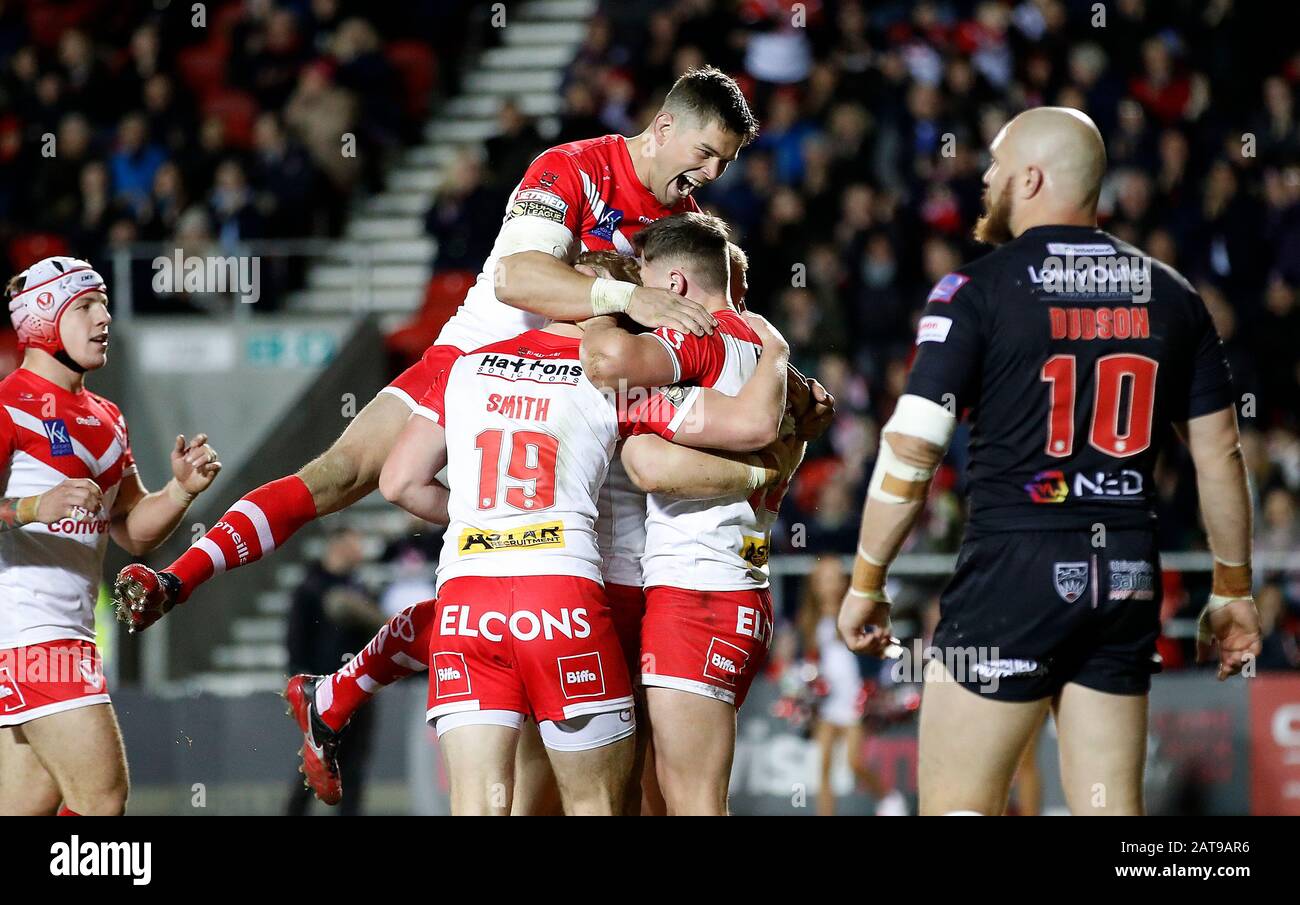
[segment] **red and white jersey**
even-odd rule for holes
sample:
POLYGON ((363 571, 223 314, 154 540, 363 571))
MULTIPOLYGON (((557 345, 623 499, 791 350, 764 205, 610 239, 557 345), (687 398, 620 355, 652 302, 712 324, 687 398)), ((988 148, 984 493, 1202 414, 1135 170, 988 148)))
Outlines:
POLYGON ((651 394, 634 406, 619 405, 584 378, 579 354, 580 339, 531 330, 516 337, 478 349, 458 359, 444 377, 438 378, 415 412, 445 427, 450 518, 438 571, 439 583, 461 576, 507 577, 569 575, 601 581, 601 555, 596 536, 597 500, 620 437, 651 430, 670 439, 693 395, 690 391, 651 394))
POLYGON ((62 639, 94 640, 94 613, 113 504, 123 477, 136 473, 125 422, 117 405, 89 391, 70 392, 21 367, 0 382, 0 436, 6 467, 2 497, 19 498, 43 493, 71 478, 93 479, 102 490, 103 507, 88 521, 63 520, 50 525, 35 523, 0 532, 0 650, 62 639))
MULTIPOLYGON (((649 495, 646 548, 642 563, 644 587, 663 585, 702 591, 749 590, 768 586, 767 565, 770 532, 776 513, 766 508, 767 493, 761 492, 749 497, 737 495, 709 500, 680 500, 658 494, 649 495)), ((674 359, 677 382, 713 388, 734 397, 754 372, 762 349, 761 341, 741 315, 730 308, 714 312, 719 327, 713 334, 703 337, 662 327, 654 332, 674 359)))
MULTIPOLYGON (((644 226, 670 214, 700 209, 690 196, 672 207, 663 207, 635 173, 626 138, 620 135, 610 135, 561 145, 545 151, 532 162, 507 202, 502 226, 521 217, 536 225, 540 235, 557 237, 541 248, 570 263, 581 251, 612 250, 632 255, 631 237, 644 226)), ((493 276, 498 261, 504 254, 500 236, 460 308, 441 330, 436 345, 453 345, 467 352, 530 330, 546 327, 547 319, 504 304, 496 299, 493 276)))
POLYGON ((596 524, 599 551, 602 561, 602 575, 605 583, 638 588, 642 587, 641 559, 645 552, 646 534, 647 495, 634 484, 623 466, 619 457, 616 453, 612 459, 607 479, 601 489, 598 499, 598 516, 596 524))

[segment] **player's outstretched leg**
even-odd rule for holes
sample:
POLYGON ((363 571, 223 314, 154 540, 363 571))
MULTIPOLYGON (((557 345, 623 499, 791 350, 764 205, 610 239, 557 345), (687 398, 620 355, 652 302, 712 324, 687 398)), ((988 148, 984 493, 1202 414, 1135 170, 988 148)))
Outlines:
POLYGON ((333 729, 321 719, 315 703, 317 688, 325 677, 299 674, 290 679, 283 694, 288 706, 287 713, 294 718, 303 735, 303 744, 299 751, 302 761, 299 769, 304 776, 305 785, 313 791, 318 799, 329 805, 337 805, 341 800, 343 791, 337 757, 342 731, 333 729))
POLYGON ((710 697, 665 687, 648 687, 646 691, 653 737, 654 756, 658 780, 669 816, 726 816, 728 787, 735 746, 736 710, 733 704, 710 697))
POLYGON ((136 575, 159 605, 168 608, 187 599, 202 583, 217 574, 255 562, 284 544, 302 526, 319 517, 345 508, 376 489, 381 468, 410 412, 408 406, 394 394, 381 393, 366 406, 329 449, 295 474, 267 483, 241 498, 218 521, 213 528, 159 574, 152 584, 136 575))
POLYGON ((337 759, 338 742, 353 713, 376 692, 403 677, 427 669, 429 641, 436 611, 436 600, 428 600, 412 606, 391 618, 361 652, 336 672, 327 676, 298 675, 291 678, 284 693, 289 709, 304 737, 300 770, 319 799, 328 804, 337 804, 343 797, 337 759))
POLYGON ((940 815, 956 812, 1001 815, 1006 807, 1011 781, 1032 733, 1037 731, 1050 705, 1050 698, 1027 702, 1002 701, 971 690, 956 682, 941 661, 933 660, 927 664, 920 716, 918 759, 919 808, 920 815, 940 815))
POLYGON ((1139 816, 1144 813, 1143 786, 1149 697, 1144 694, 1129 695, 1106 693, 1072 682, 1066 684, 1057 699, 1056 712, 1062 783, 1068 805, 1073 815, 1106 815, 1139 816))

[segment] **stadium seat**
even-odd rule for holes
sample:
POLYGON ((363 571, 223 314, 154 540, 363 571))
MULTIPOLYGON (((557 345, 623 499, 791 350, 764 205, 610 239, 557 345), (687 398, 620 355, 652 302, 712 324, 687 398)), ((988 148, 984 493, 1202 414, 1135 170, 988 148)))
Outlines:
POLYGON ((208 99, 203 108, 204 116, 215 116, 221 119, 224 125, 226 140, 230 145, 240 148, 250 148, 252 143, 253 128, 259 109, 255 100, 245 92, 231 89, 223 89, 208 99))
POLYGON ((411 40, 389 42, 385 49, 386 58, 400 72, 405 92, 405 104, 408 114, 414 118, 423 118, 427 112, 431 93, 437 79, 437 59, 426 43, 411 40))
POLYGON ((186 85, 199 100, 201 104, 205 104, 224 88, 225 83, 226 55, 219 43, 213 39, 204 44, 186 48, 177 54, 177 64, 186 85))
POLYGON ((392 353, 405 361, 415 362, 436 339, 442 327, 458 308, 476 278, 476 273, 459 270, 445 270, 434 274, 427 285, 421 307, 414 317, 387 336, 386 343, 392 353))
POLYGON ((53 234, 35 233, 21 236, 10 242, 9 253, 12 272, 19 272, 45 257, 71 254, 63 237, 53 234))

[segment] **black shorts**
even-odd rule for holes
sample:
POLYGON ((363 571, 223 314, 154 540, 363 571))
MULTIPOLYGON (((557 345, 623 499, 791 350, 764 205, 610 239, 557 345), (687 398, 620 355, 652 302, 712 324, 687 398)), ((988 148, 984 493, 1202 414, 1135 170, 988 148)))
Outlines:
POLYGON ((941 618, 934 634, 932 658, 941 657, 955 678, 967 688, 998 700, 1027 701, 1054 696, 1069 681, 1106 693, 1143 695, 1149 691, 1151 674, 1160 670, 1154 647, 1160 629, 1161 577, 1156 538, 1151 530, 1107 530, 1103 545, 1094 546, 1092 531, 1055 531, 995 533, 967 540, 962 546, 953 577, 941 597, 941 618))

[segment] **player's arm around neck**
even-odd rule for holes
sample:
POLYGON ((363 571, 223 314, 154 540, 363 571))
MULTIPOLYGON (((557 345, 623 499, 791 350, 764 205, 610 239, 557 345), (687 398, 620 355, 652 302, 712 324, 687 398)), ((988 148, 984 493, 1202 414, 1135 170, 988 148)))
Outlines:
POLYGON ((447 451, 445 430, 441 425, 427 417, 422 417, 418 410, 408 420, 384 465, 379 478, 379 489, 386 499, 418 517, 430 522, 445 525, 449 522, 447 507, 449 490, 437 481, 437 476, 447 463, 447 451))
POLYGON ((701 389, 685 421, 674 437, 674 441, 688 446, 719 449, 736 452, 748 452, 764 448, 777 440, 786 405, 789 346, 779 332, 759 315, 748 313, 745 317, 763 342, 763 350, 754 372, 734 397, 708 388, 701 389))
POLYGON ((117 544, 133 556, 139 556, 152 551, 165 542, 184 517, 195 498, 210 487, 222 467, 217 452, 207 443, 208 435, 200 433, 190 440, 179 434, 170 455, 173 476, 162 489, 151 493, 147 491, 136 472, 124 477, 115 500, 109 534, 117 544))
POLYGON ((1220 647, 1219 679, 1224 679, 1240 671, 1250 657, 1259 655, 1260 636, 1257 612, 1253 601, 1251 560, 1252 512, 1247 474, 1234 411, 1231 406, 1193 419, 1177 427, 1190 448, 1196 472, 1200 506, 1214 560, 1211 596, 1198 621, 1197 660, 1205 659, 1215 639, 1220 647))
POLYGON ((885 591, 886 572, 923 509, 931 480, 942 459, 955 429, 956 419, 945 407, 920 396, 904 394, 882 431, 880 448, 866 498, 851 585, 840 608, 839 631, 851 649, 881 655, 890 642, 888 629, 890 601, 885 591))
POLYGON ((790 476, 801 461, 806 445, 792 436, 779 440, 755 454, 724 453, 690 448, 673 443, 653 434, 641 434, 627 439, 622 445, 621 456, 624 467, 634 484, 643 491, 685 500, 707 500, 749 493, 775 485, 790 476))
POLYGON ((652 328, 663 326, 700 335, 712 331, 715 322, 711 315, 698 303, 662 289, 655 289, 611 279, 583 275, 555 254, 535 249, 523 249, 500 257, 494 273, 495 294, 498 300, 510 306, 552 319, 572 322, 606 314, 626 313, 636 321, 652 328))
POLYGON ((652 333, 633 334, 619 325, 613 317, 598 317, 585 322, 580 352, 584 375, 599 389, 625 392, 631 388, 670 385, 678 381, 675 362, 664 341, 652 333))

